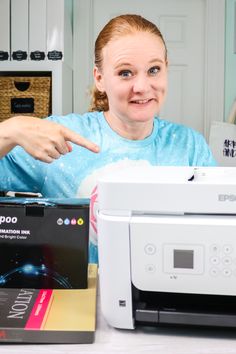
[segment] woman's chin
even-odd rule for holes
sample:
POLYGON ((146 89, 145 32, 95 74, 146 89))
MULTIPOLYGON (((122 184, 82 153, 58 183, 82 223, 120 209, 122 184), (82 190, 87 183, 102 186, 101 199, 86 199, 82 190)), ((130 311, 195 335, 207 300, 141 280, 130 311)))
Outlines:
POLYGON ((154 118, 156 115, 155 111, 143 111, 139 110, 138 112, 132 112, 129 117, 130 117, 130 121, 137 122, 141 122, 146 123, 144 122, 149 122, 154 119, 154 118))
POLYGON ((156 116, 156 112, 160 111, 159 110, 159 107, 154 107, 147 103, 148 104, 134 104, 129 106, 130 116, 135 118, 133 119, 136 120, 145 120, 153 119, 154 116, 156 116))

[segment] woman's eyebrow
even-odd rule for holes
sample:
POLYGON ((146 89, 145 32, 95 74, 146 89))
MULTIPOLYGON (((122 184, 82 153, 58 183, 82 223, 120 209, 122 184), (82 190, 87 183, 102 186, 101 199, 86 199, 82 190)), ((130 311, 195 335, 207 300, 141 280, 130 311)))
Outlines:
POLYGON ((125 67, 129 66, 133 66, 129 63, 123 62, 125 63, 122 62, 120 63, 118 63, 115 67, 115 69, 119 69, 120 67, 127 66, 125 67))
MULTIPOLYGON (((127 62, 121 62, 119 63, 115 66, 115 69, 118 69, 122 67, 130 67, 133 65, 127 62)), ((155 59, 151 59, 148 63, 150 64, 157 63, 157 62, 163 64, 164 62, 164 60, 157 58, 153 58, 155 59)))
POLYGON ((156 63, 154 62, 164 63, 164 60, 157 58, 155 58, 151 60, 150 59, 149 63, 156 63))

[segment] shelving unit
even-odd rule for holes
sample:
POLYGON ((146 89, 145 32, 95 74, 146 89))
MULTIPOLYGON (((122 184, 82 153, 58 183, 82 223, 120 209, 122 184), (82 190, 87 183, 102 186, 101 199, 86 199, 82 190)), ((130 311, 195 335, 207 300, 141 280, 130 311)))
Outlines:
MULTIPOLYGON (((1 13, 2 17, 9 17, 9 23, 8 30, 10 34, 7 37, 10 52, 7 60, 5 60, 3 54, 0 58, 0 80, 2 76, 41 76, 51 76, 51 100, 50 104, 51 110, 48 114, 59 115, 65 115, 73 110, 73 91, 72 34, 72 14, 73 0, 4 0, 1 10, 6 14, 1 13), (21 23, 24 18, 29 25, 23 33, 21 23), (27 55, 23 57, 23 50, 27 50, 27 55), (17 52, 17 59, 12 55, 17 52), (42 58, 40 52, 44 54, 42 58), (12 53, 15 48, 16 52, 12 53)), ((0 53, 3 53, 4 48, 0 46, 0 53)), ((1 44, 6 43, 2 40, 1 44)), ((1 109, 1 100, 0 102, 0 111, 1 109)))

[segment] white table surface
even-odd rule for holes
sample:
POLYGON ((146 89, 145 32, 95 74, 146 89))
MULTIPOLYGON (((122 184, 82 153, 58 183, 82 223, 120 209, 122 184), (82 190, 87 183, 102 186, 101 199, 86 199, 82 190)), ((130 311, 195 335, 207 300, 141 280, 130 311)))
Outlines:
POLYGON ((141 328, 134 330, 118 330, 110 327, 105 321, 100 312, 99 300, 98 298, 97 319, 97 327, 95 337, 95 342, 92 344, 83 344, 77 345, 73 344, 65 345, 40 344, 34 345, 0 344, 0 354, 70 354, 81 353, 100 354, 107 353, 111 354, 120 353, 126 354, 130 353, 141 354, 147 353, 174 354, 236 354, 236 330, 213 329, 185 328, 165 328, 161 327, 153 328, 141 328))

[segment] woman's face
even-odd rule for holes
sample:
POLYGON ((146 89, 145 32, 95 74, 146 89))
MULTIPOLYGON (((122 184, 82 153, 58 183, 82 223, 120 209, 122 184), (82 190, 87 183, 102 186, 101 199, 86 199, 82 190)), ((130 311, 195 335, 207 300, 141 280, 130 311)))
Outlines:
POLYGON ((110 119, 125 125, 133 125, 140 122, 152 125, 154 116, 159 113, 164 101, 167 90, 167 65, 165 57, 165 50, 164 45, 161 39, 155 35, 145 32, 138 32, 110 41, 103 49, 103 60, 101 73, 96 67, 94 70, 94 77, 98 90, 106 92, 109 103, 109 110, 108 114, 110 119))

